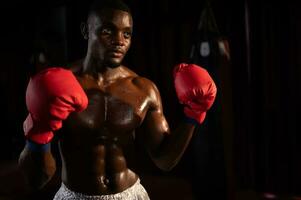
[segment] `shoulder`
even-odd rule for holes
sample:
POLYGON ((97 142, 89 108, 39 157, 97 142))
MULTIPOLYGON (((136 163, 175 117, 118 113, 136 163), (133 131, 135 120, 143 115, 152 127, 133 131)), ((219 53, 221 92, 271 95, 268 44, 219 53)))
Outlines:
POLYGON ((153 89, 157 89, 156 84, 155 86, 154 82, 147 78, 139 75, 133 71, 128 68, 124 66, 123 65, 123 69, 127 72, 127 76, 132 79, 133 84, 137 86, 138 87, 145 88, 143 89, 148 89, 152 90, 153 89))
POLYGON ((149 105, 149 108, 152 110, 161 111, 162 109, 162 105, 161 100, 160 93, 155 83, 151 80, 145 77, 141 76, 129 69, 123 66, 123 68, 127 73, 127 80, 130 80, 132 85, 141 93, 139 94, 144 94, 145 98, 146 98, 149 105))
POLYGON ((146 90, 144 91, 150 93, 154 92, 158 92, 158 89, 155 83, 151 80, 145 77, 139 76, 135 76, 137 77, 133 77, 132 81, 134 85, 135 85, 141 89, 146 90))
POLYGON ((132 79, 133 84, 141 91, 144 92, 149 100, 151 107, 156 108, 161 107, 161 100, 160 93, 155 83, 149 79, 144 77, 138 76, 137 76, 132 79))
POLYGON ((73 62, 67 64, 66 69, 67 69, 73 72, 74 75, 79 75, 81 73, 83 65, 83 59, 79 59, 81 60, 77 60, 73 62))

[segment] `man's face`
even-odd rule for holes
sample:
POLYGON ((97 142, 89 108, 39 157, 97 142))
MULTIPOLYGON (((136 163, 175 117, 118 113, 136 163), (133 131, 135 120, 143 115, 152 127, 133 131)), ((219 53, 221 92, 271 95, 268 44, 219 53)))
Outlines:
POLYGON ((131 43, 132 29, 133 24, 131 15, 128 13, 120 10, 110 9, 106 9, 99 13, 93 14, 89 19, 88 23, 89 39, 89 51, 93 57, 109 67, 116 67, 120 65, 129 48, 131 43))

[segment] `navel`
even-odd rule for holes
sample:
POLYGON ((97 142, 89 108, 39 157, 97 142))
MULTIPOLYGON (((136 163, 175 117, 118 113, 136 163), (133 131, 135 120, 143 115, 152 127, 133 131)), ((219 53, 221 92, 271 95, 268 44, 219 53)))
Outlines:
POLYGON ((104 176, 100 176, 99 178, 98 176, 98 181, 103 187, 107 188, 110 183, 110 180, 104 176))

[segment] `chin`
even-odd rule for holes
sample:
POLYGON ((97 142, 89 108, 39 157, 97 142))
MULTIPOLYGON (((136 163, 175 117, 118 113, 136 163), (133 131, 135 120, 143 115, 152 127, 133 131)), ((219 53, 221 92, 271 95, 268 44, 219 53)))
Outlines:
POLYGON ((106 62, 107 66, 111 68, 115 68, 120 66, 121 65, 121 61, 111 60, 110 60, 106 62))
POLYGON ((106 62, 108 67, 113 68, 119 67, 121 64, 121 62, 115 62, 110 61, 106 62))

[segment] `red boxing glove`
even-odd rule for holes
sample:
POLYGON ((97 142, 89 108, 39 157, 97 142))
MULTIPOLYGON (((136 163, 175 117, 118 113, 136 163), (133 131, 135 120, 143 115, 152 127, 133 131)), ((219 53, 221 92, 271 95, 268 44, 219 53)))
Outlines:
POLYGON ((190 64, 182 63, 175 66, 173 73, 174 77, 174 82, 176 93, 181 104, 185 104, 184 112, 187 117, 195 120, 199 123, 202 123, 204 120, 206 115, 206 111, 211 107, 215 99, 217 90, 216 86, 214 82, 207 71, 203 68, 194 64, 190 64))
POLYGON ((88 99, 84 91, 74 75, 70 70, 65 69, 58 67, 53 67, 44 70, 35 75, 30 80, 26 92, 26 103, 29 114, 23 124, 23 128, 27 139, 39 144, 45 144, 50 142, 54 135, 53 132, 61 128, 62 126, 62 120, 66 119, 71 112, 78 112, 82 111, 87 107, 88 99))

